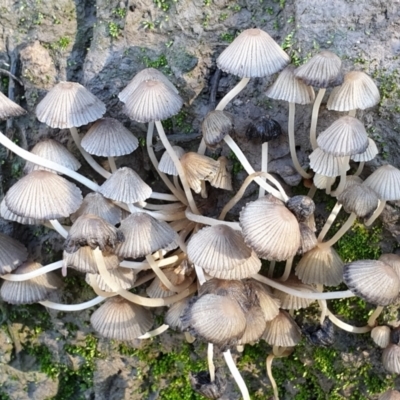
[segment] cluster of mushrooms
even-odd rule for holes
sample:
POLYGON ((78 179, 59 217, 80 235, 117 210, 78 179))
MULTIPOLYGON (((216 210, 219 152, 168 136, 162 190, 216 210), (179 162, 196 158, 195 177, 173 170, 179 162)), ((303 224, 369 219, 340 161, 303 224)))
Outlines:
MULTIPOLYGON (((153 337, 170 328, 184 332, 187 341, 202 340, 208 343, 208 370, 191 376, 192 387, 210 399, 221 397, 227 381, 214 366, 213 357, 222 353, 244 399, 250 400, 249 393, 231 355, 231 349, 241 351, 244 345, 264 340, 272 346, 271 354, 267 355, 267 372, 277 400, 279 393, 271 371, 272 359, 290 355, 303 334, 292 317, 294 311, 318 301, 321 309, 319 329, 309 334, 315 342, 328 346, 334 339, 333 325, 354 333, 371 333, 372 338, 383 350, 382 361, 389 372, 400 373, 400 333, 388 326, 377 326, 376 320, 383 308, 397 300, 400 288, 400 256, 386 253, 377 260, 358 260, 345 265, 332 246, 343 236, 357 218, 369 227, 381 213, 386 202, 400 200, 400 171, 391 165, 381 166, 364 181, 359 177, 365 162, 373 159, 379 151, 356 116, 357 109, 363 110, 379 103, 379 91, 370 76, 355 70, 343 75, 339 56, 323 50, 299 68, 289 65, 290 57, 261 29, 249 29, 240 34, 217 58, 218 69, 243 78, 202 121, 202 142, 197 152, 188 152, 170 143, 160 122, 178 113, 183 103, 178 91, 162 73, 151 68, 139 72, 118 96, 129 119, 148 125, 146 144, 151 162, 168 189, 168 193, 156 193, 129 167, 117 168, 115 158, 132 153, 138 146, 138 139, 117 120, 104 117, 106 106, 79 83, 59 82, 36 106, 37 119, 55 129, 69 129, 77 147, 86 161, 100 176, 101 186, 77 172, 81 165, 58 141, 49 139, 39 142, 28 153, 0 133, 0 143, 26 160, 25 176, 10 188, 0 206, 2 218, 24 224, 41 224, 56 230, 66 240, 63 259, 45 267, 31 260, 25 246, 0 233, 0 273, 3 280, 0 293, 4 301, 13 304, 39 303, 48 308, 66 311, 77 311, 101 304, 91 315, 92 328, 102 336, 123 341, 153 337), (255 171, 231 136, 235 128, 235 117, 223 109, 244 88, 251 78, 270 76, 279 72, 278 79, 265 91, 268 97, 289 102, 288 129, 290 149, 294 167, 311 184, 308 196, 288 196, 279 181, 268 173, 268 142, 282 132, 276 121, 264 118, 261 125, 248 127, 248 137, 261 143, 261 171, 255 171), (228 144, 248 174, 240 189, 223 208, 217 219, 202 215, 192 192, 206 198, 209 185, 222 190, 233 190, 228 162, 224 156, 216 160, 205 155, 207 148, 214 149, 228 144), (61 278, 51 272, 60 268, 64 277, 69 267, 81 272, 98 297, 81 304, 59 304, 49 300, 49 295, 59 287, 61 278), (365 327, 354 327, 342 321, 329 310, 327 301, 356 295, 377 306, 365 327), (309 157, 311 169, 307 171, 299 164, 295 149, 295 103, 313 104, 310 139, 313 150, 309 157), (317 189, 324 190, 338 201, 317 237, 314 217, 315 205, 312 199, 317 189), (348 113, 316 136, 319 108, 327 88, 331 88, 327 109, 348 113), (249 184, 254 181, 260 186, 258 199, 243 206, 237 221, 225 221, 226 215, 243 196, 249 184), (349 215, 348 220, 331 239, 323 240, 342 207, 349 215), (168 306, 164 324, 155 328, 151 308, 168 306), (153 148, 154 126, 165 149, 161 159, 157 159, 153 148), (342 281, 349 287, 348 291, 324 292, 326 286, 338 286, 342 281), (275 262, 287 262, 282 276, 276 277, 275 262), (82 139, 76 128, 93 123, 82 139), (260 274, 262 260, 270 261, 266 276, 260 274), (84 198, 74 180, 91 191, 84 198), (359 164, 357 171, 349 176, 350 160, 359 164), (145 284, 146 289, 138 295, 129 290, 145 284), (108 162, 101 166, 93 157, 108 157, 108 162), (299 255, 301 260, 294 267, 293 260, 299 255)), ((22 116, 26 110, 0 94, 0 119, 22 116)), ((382 395, 381 399, 399 399, 399 392, 391 391, 382 395)))

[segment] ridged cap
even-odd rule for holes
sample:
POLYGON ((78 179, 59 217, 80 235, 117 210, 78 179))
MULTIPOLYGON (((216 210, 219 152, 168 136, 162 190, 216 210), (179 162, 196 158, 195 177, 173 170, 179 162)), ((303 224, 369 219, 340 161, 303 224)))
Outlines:
POLYGON ((14 270, 26 260, 28 256, 28 252, 24 245, 12 238, 0 232, 0 276, 11 272, 14 270))
POLYGON ((381 394, 378 400, 400 400, 400 392, 396 390, 389 390, 382 394, 381 394))
POLYGON ((20 223, 20 224, 31 225, 38 225, 42 224, 43 221, 37 220, 37 219, 20 216, 12 212, 7 206, 5 202, 5 198, 4 197, 0 204, 0 215, 3 219, 20 223))
POLYGON ((280 300, 273 296, 271 292, 262 284, 252 279, 248 279, 245 283, 248 292, 248 296, 250 299, 254 297, 258 300, 254 302, 260 306, 264 316, 264 321, 269 321, 275 318, 279 314, 280 300))
POLYGON ((148 80, 140 83, 127 100, 125 104, 124 111, 129 118, 138 122, 147 123, 153 121, 160 121, 171 117, 179 112, 183 104, 183 100, 171 87, 160 81, 148 80))
MULTIPOLYGON (((110 274, 112 282, 117 285, 121 288, 127 290, 132 288, 136 280, 136 276, 133 269, 120 267, 110 271, 110 274)), ((94 273, 87 273, 85 277, 86 283, 91 284, 91 279, 94 279, 97 284, 101 290, 108 292, 114 292, 112 288, 106 282, 101 275, 94 273)))
POLYGON ((382 362, 385 369, 391 373, 400 374, 400 346, 395 344, 390 344, 383 350, 382 357, 382 362))
POLYGON ((400 256, 396 254, 390 254, 385 253, 380 256, 378 260, 383 262, 393 268, 394 270, 397 274, 400 279, 400 256))
POLYGON ((368 217, 374 212, 378 205, 379 199, 377 193, 373 190, 367 186, 360 184, 354 184, 344 190, 337 198, 338 202, 343 205, 344 210, 348 213, 354 213, 361 218, 368 217))
POLYGON ((39 121, 44 123, 53 128, 58 128, 62 129, 82 126, 94 121, 102 117, 106 110, 105 104, 101 101, 83 86, 75 82, 61 82, 52 88, 36 107, 36 115, 39 121))
POLYGON ((381 306, 385 306, 394 303, 398 297, 400 288, 400 280, 395 271, 389 266, 381 261, 375 260, 360 260, 349 263, 344 266, 343 279, 350 290, 355 294, 370 303, 381 306))
POLYGON ((349 116, 344 116, 335 121, 335 122, 318 136, 317 141, 319 147, 324 151, 337 157, 349 156, 361 153, 365 151, 369 144, 367 134, 363 124, 356 118, 349 116))
POLYGON ((0 120, 4 120, 9 118, 11 117, 15 117, 20 116, 26 114, 27 111, 25 110, 2 93, 0 91, 0 120))
POLYGON ((358 109, 364 110, 378 104, 380 100, 379 90, 373 80, 365 73, 361 71, 352 71, 345 74, 342 85, 333 89, 328 99, 327 106, 328 110, 343 111, 348 111, 358 109))
POLYGON ((391 330, 389 326, 385 325, 381 326, 377 326, 372 329, 371 333, 371 337, 373 340, 375 344, 382 348, 386 348, 389 344, 390 342, 391 330))
POLYGON ((130 341, 135 339, 149 331, 153 324, 153 317, 150 311, 119 296, 108 298, 93 314, 90 319, 92 326, 101 336, 117 340, 130 341))
POLYGON ((301 333, 300 329, 295 322, 286 311, 281 310, 277 317, 270 321, 266 322, 266 327, 265 331, 263 335, 263 339, 269 344, 274 346, 291 347, 296 346, 301 339, 301 333))
POLYGON ((361 153, 351 156, 351 159, 356 162, 366 162, 371 160, 375 158, 375 156, 379 153, 378 149, 374 140, 370 138, 368 138, 368 146, 366 150, 362 153, 361 153))
MULTIPOLYGON (((321 148, 317 147, 309 156, 310 162, 310 166, 316 174, 322 175, 326 177, 336 177, 340 175, 341 169, 345 163, 345 159, 342 157, 337 157, 333 155, 322 150, 321 148)), ((346 165, 346 171, 350 169, 348 162, 346 165)))
POLYGON ((169 325, 170 328, 175 329, 179 331, 183 331, 183 325, 181 319, 181 317, 184 313, 186 309, 189 305, 190 298, 185 298, 181 300, 172 304, 170 308, 168 310, 165 315, 165 323, 169 325))
POLYGON ((311 197, 304 195, 295 195, 288 199, 286 203, 287 208, 294 214, 299 222, 304 222, 314 213, 316 208, 315 203, 311 197))
POLYGON ((300 246, 298 250, 298 254, 304 254, 311 250, 317 246, 318 242, 317 238, 314 232, 306 223, 302 222, 299 223, 301 238, 301 242, 300 246))
POLYGON ((227 168, 228 163, 228 159, 226 157, 222 156, 220 157, 219 157, 217 161, 219 162, 219 167, 214 177, 210 180, 210 184, 214 187, 222 189, 231 191, 232 189, 232 177, 230 172, 227 168))
POLYGON ((279 75, 276 81, 270 86, 266 92, 266 96, 276 100, 281 100, 293 103, 300 104, 309 104, 313 102, 315 98, 314 88, 305 84, 300 80, 295 77, 294 72, 294 66, 290 65, 283 70, 279 75))
POLYGON ((305 82, 307 85, 320 88, 324 88, 336 86, 341 84, 343 80, 343 76, 341 70, 341 59, 335 54, 329 51, 322 51, 315 55, 303 65, 299 67, 295 70, 295 76, 305 82))
POLYGON ((215 110, 208 112, 203 121, 201 127, 203 138, 207 146, 213 149, 217 148, 223 140, 226 135, 232 135, 234 132, 234 120, 233 115, 225 111, 219 110, 215 110))
MULTIPOLYGON (((280 300, 281 304, 281 308, 287 310, 296 310, 309 307, 315 300, 296 296, 283 292, 279 290, 275 289, 273 293, 276 298, 280 300)), ((292 275, 284 282, 285 286, 292 289, 307 293, 312 293, 316 290, 310 285, 308 285, 300 281, 297 277, 292 275)))
POLYGON ((388 201, 395 201, 400 199, 400 170, 390 165, 383 165, 373 172, 364 182, 364 184, 372 189, 379 195, 380 199, 388 201))
POLYGON ((283 69, 289 63, 290 58, 274 40, 265 32, 259 29, 248 29, 239 34, 235 39, 220 55, 217 59, 217 67, 225 72, 242 77, 250 77, 248 78, 269 76, 283 69))
POLYGON ((246 313, 246 327, 243 336, 238 340, 238 344, 241 345, 253 343, 257 342, 262 336, 265 330, 265 323, 264 314, 260 306, 256 305, 252 305, 246 313))
MULTIPOLYGON (((162 156, 159 163, 158 167, 159 171, 160 171, 168 175, 178 176, 179 175, 174 163, 169 154, 168 151, 165 151, 162 156)), ((184 149, 182 147, 178 146, 172 146, 173 149, 179 160, 185 153, 184 149)))
POLYGON ((146 200, 152 194, 152 190, 150 186, 146 184, 134 170, 128 167, 122 167, 112 174, 100 187, 98 191, 106 198, 130 204, 146 200))
POLYGON ((67 217, 78 209, 82 202, 82 196, 81 191, 76 185, 57 175, 51 172, 42 170, 38 170, 32 172, 21 179, 9 189, 5 197, 5 201, 8 208, 14 213, 26 217, 42 220, 47 220, 67 217))

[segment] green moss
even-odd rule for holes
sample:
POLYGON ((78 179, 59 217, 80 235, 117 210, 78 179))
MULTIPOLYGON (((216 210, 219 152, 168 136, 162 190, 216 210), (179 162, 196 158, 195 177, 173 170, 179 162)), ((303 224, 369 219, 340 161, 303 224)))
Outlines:
POLYGON ((235 175, 236 175, 243 170, 244 170, 244 168, 240 161, 238 159, 233 151, 230 151, 230 152, 227 158, 231 161, 232 165, 232 174, 235 175))

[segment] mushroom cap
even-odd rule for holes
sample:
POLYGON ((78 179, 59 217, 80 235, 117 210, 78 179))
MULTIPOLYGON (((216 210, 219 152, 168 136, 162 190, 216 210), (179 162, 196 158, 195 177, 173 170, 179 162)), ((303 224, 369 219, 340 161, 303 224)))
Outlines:
POLYGON ((234 120, 233 115, 225 111, 219 110, 214 110, 209 112, 208 112, 203 121, 201 127, 203 138, 207 146, 213 149, 217 148, 223 140, 226 135, 234 133, 234 120))
POLYGON ((315 211, 316 206, 312 198, 308 196, 304 195, 296 195, 288 199, 286 203, 287 208, 294 214, 299 222, 303 222, 309 218, 315 211))
POLYGON ((314 174, 313 181, 314 185, 319 189, 326 189, 329 184, 330 186, 335 182, 335 178, 330 177, 317 173, 314 174))
POLYGON ((393 268, 394 270, 397 274, 400 279, 400 256, 396 254, 389 254, 385 253, 380 256, 378 260, 383 262, 393 268))
MULTIPOLYGON (((119 267, 110 271, 111 280, 122 289, 127 289, 127 290, 132 288, 136 280, 136 275, 133 270, 134 269, 128 268, 119 267)), ((114 292, 114 291, 103 278, 102 276, 96 273, 87 273, 85 277, 85 281, 91 286, 91 279, 95 279, 94 280, 101 290, 108 292, 114 292)))
POLYGON ((27 250, 25 246, 16 240, 0 232, 0 276, 11 272, 14 270, 26 260, 28 256, 27 250))
POLYGON ((295 273, 303 283, 310 284, 320 284, 328 286, 336 286, 342 282, 343 268, 343 263, 340 257, 332 247, 327 248, 324 246, 317 246, 305 254, 304 254, 295 269, 295 273))
POLYGON ((269 76, 281 70, 290 62, 290 58, 274 40, 265 32, 260 29, 247 29, 237 36, 233 42, 221 53, 217 59, 217 64, 218 68, 225 72, 242 77, 249 77, 248 78, 269 76))
POLYGON ((214 177, 210 180, 210 184, 214 187, 222 189, 231 191, 232 189, 232 177, 230 172, 227 168, 228 160, 225 156, 222 156, 218 158, 219 167, 214 177))
POLYGON ((130 215, 121 222, 120 230, 125 237, 125 241, 118 246, 115 251, 120 256, 126 258, 137 258, 145 256, 162 249, 169 250, 177 247, 177 243, 178 237, 175 231, 164 221, 160 221, 146 213, 139 212, 130 215))
POLYGON ((344 116, 337 120, 318 136, 317 141, 319 147, 324 151, 337 157, 349 156, 362 153, 366 150, 369 144, 367 134, 363 124, 356 118, 349 116, 344 116))
MULTIPOLYGON (((57 289, 57 285, 58 281, 56 276, 50 272, 28 280, 22 281, 4 281, 0 290, 0 294, 4 301, 11 304, 31 304, 48 299, 49 294, 53 291, 57 289)), ((19 266, 13 273, 18 275, 34 271, 43 267, 39 263, 28 261, 19 266)))
POLYGON ((266 92, 266 96, 276 100, 281 100, 298 104, 309 104, 313 102, 315 98, 314 89, 310 86, 308 86, 294 76, 294 71, 295 67, 289 64, 279 75, 276 81, 270 86, 266 92))
MULTIPOLYGON (((158 167, 159 171, 163 172, 168 175, 178 176, 179 174, 176 168, 174 163, 169 154, 168 151, 165 151, 162 156, 159 163, 158 167)), ((185 154, 185 150, 182 147, 178 146, 172 146, 172 148, 177 156, 178 160, 179 159, 185 154)))
POLYGON ((136 339, 148 331, 153 326, 153 317, 150 311, 119 296, 115 296, 107 299, 92 315, 90 319, 93 328, 101 335, 105 337, 118 340, 129 341, 136 339))
POLYGON ((368 217, 374 212, 378 205, 379 199, 377 193, 373 190, 367 186, 360 184, 355 184, 348 187, 337 197, 337 201, 343 205, 344 210, 348 213, 355 213, 358 217, 363 218, 368 217))
POLYGON ((20 116, 26 114, 27 111, 22 108, 18 104, 11 100, 1 92, 0 93, 0 120, 4 120, 7 119, 11 117, 15 117, 20 116))
POLYGON ((379 153, 378 149, 374 140, 370 138, 368 138, 368 146, 366 150, 362 153, 356 154, 352 156, 351 157, 352 160, 356 162, 366 162, 371 160, 375 158, 375 156, 379 153))
POLYGON ((183 104, 182 98, 168 85, 167 85, 161 81, 152 80, 148 80, 140 83, 127 100, 124 107, 124 112, 129 118, 138 122, 147 123, 153 121, 160 121, 171 117, 179 112, 183 104))
POLYGON ((84 136, 81 142, 81 146, 89 153, 97 156, 110 157, 120 156, 128 154, 136 150, 139 144, 138 139, 116 119, 110 118, 102 118, 94 123, 84 136))
POLYGON ((383 350, 382 357, 382 362, 385 369, 391 373, 400 374, 400 346, 396 344, 391 343, 383 350))
POLYGON ((42 170, 38 170, 32 172, 21 179, 9 189, 5 197, 5 201, 8 208, 14 213, 21 216, 41 220, 46 220, 67 217, 78 209, 82 202, 82 196, 81 191, 76 185, 57 175, 51 172, 42 170))
POLYGON ((268 142, 279 137, 282 133, 282 128, 280 124, 275 120, 267 116, 263 115, 259 120, 251 122, 248 126, 246 130, 246 135, 247 139, 256 141, 259 140, 262 142, 268 142))
POLYGON ((118 97, 122 103, 126 103, 129 99, 132 94, 143 81, 153 80, 162 82, 166 85, 170 87, 170 89, 177 93, 179 92, 176 88, 163 73, 154 68, 146 68, 136 74, 133 78, 123 90, 119 93, 118 97))
POLYGON ((83 86, 75 82, 60 82, 51 89, 36 107, 36 115, 39 121, 44 123, 53 128, 58 128, 62 129, 82 126, 94 121, 102 117, 106 110, 105 104, 101 101, 83 86))
POLYGON ((256 305, 252 305, 246 313, 246 327, 242 337, 238 340, 238 344, 241 345, 257 342, 262 336, 265 330, 265 320, 263 311, 260 306, 256 305))
MULTIPOLYGON (((78 170, 82 166, 79 162, 63 145, 56 141, 52 139, 46 139, 37 143, 30 151, 31 153, 39 156, 46 159, 57 163, 70 169, 74 171, 78 170)), ((49 171, 54 172, 54 171, 48 168, 37 165, 28 161, 27 161, 23 170, 25 174, 29 174, 31 172, 35 170, 45 170, 49 171)))
POLYGON ((187 307, 189 306, 190 298, 187 297, 173 304, 172 304, 168 310, 165 315, 165 323, 169 325, 170 328, 175 329, 179 331, 183 331, 183 325, 181 319, 181 317, 184 313, 187 307))
POLYGON ((75 222, 77 218, 83 215, 88 214, 92 214, 96 215, 100 217, 112 225, 118 224, 121 220, 122 213, 121 209, 117 206, 111 201, 99 193, 94 192, 86 195, 81 205, 75 213, 71 214, 70 218, 72 222, 75 222))
POLYGON ((31 225, 38 225, 42 224, 43 221, 37 220, 37 219, 20 216, 12 212, 7 206, 5 202, 5 198, 4 197, 0 204, 0 215, 3 219, 20 223, 20 224, 31 225))
POLYGON ((299 223, 301 238, 301 242, 300 246, 298 250, 298 254, 302 254, 306 253, 311 250, 317 246, 318 242, 317 238, 314 232, 306 223, 301 222, 299 223))
POLYGON ((345 167, 347 172, 350 168, 349 164, 344 157, 338 157, 324 151, 318 147, 309 155, 310 162, 310 166, 316 174, 322 175, 326 177, 335 177, 339 176, 343 167, 345 167))
POLYGON ((400 199, 400 170, 388 164, 380 167, 371 174, 364 182, 364 184, 374 190, 378 194, 380 199, 388 201, 395 201, 400 199))
POLYGON ((100 250, 113 250, 117 244, 124 240, 124 236, 123 233, 100 217, 92 214, 86 214, 77 218, 71 227, 65 242, 64 248, 67 253, 72 253, 77 251, 81 246, 88 246, 93 249, 99 247, 100 250))
POLYGON ((294 73, 297 78, 302 80, 307 85, 320 88, 325 88, 340 85, 344 79, 341 70, 341 59, 335 54, 329 51, 321 51, 304 64, 296 69, 294 73))
POLYGON ((201 395, 208 399, 214 399, 216 400, 221 398, 225 391, 227 386, 227 382, 225 378, 221 373, 221 369, 217 368, 215 370, 215 378, 213 382, 211 382, 209 371, 202 371, 195 374, 191 372, 189 374, 189 378, 192 389, 197 392, 201 395))
POLYGON ((388 265, 381 261, 375 260, 360 260, 349 263, 344 266, 343 279, 347 286, 353 293, 370 303, 381 306, 385 306, 393 303, 398 298, 400 287, 400 280, 395 271, 388 265))
POLYGON ((286 311, 281 310, 277 316, 273 320, 266 322, 266 327, 265 331, 263 335, 263 339, 269 344, 275 346, 292 347, 298 344, 301 339, 301 333, 300 329, 295 322, 286 311))
POLYGON ((386 348, 389 344, 390 342, 391 330, 389 326, 385 325, 381 326, 378 326, 374 327, 371 331, 371 337, 373 340, 375 344, 382 348, 386 348))
POLYGON ((343 111, 348 111, 358 109, 365 109, 373 106, 379 103, 380 99, 379 91, 373 80, 365 73, 361 71, 352 71, 345 74, 343 83, 340 86, 333 89, 328 99, 327 106, 328 110, 343 111))
POLYGON ((134 170, 128 167, 122 167, 113 173, 100 187, 98 191, 100 193, 106 198, 129 204, 146 200, 152 194, 152 190, 150 186, 146 184, 134 170))
MULTIPOLYGON (((287 310, 296 310, 308 307, 316 300, 299 297, 274 289, 273 293, 276 298, 280 300, 281 304, 281 308, 287 310)), ((292 275, 286 280, 284 284, 289 288, 295 289, 307 293, 312 293, 316 290, 312 286, 304 283, 299 280, 296 276, 292 275)))
POLYGON ((300 245, 300 230, 298 222, 295 216, 285 207, 283 203, 269 195, 247 204, 241 211, 239 220, 245 243, 254 250, 259 257, 264 259, 280 261, 285 260, 295 255, 300 245))
POLYGON ((388 390, 385 393, 381 394, 378 400, 400 400, 400 392, 396 390, 390 390, 392 389, 388 390))

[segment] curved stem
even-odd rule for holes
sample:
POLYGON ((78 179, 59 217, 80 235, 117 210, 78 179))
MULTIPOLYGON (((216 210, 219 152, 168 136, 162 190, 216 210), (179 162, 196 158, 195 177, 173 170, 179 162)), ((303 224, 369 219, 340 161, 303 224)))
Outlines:
POLYGON ((346 181, 346 176, 348 164, 349 164, 350 156, 345 156, 344 158, 343 156, 343 161, 340 168, 340 181, 338 186, 335 191, 330 194, 333 194, 331 195, 336 197, 341 194, 345 187, 346 181))
POLYGON ((250 400, 250 396, 248 390, 244 381, 234 362, 234 361, 230 352, 230 350, 227 350, 227 351, 223 353, 226 363, 233 377, 239 388, 243 398, 243 400, 250 400))
MULTIPOLYGON (((180 263, 186 256, 186 255, 182 253, 178 255, 173 255, 171 256, 155 262, 158 266, 159 267, 164 267, 166 266, 180 263)), ((129 261, 123 260, 125 261, 120 262, 120 266, 126 268, 128 268, 138 270, 144 270, 149 269, 151 268, 148 262, 139 262, 129 261)))
POLYGON ((208 343, 207 354, 208 366, 210 377, 210 382, 214 382, 215 380, 215 366, 213 362, 213 345, 212 343, 208 343))
POLYGON ((113 173, 117 171, 117 169, 114 157, 110 157, 112 156, 108 157, 108 160, 111 172, 113 173))
MULTIPOLYGON (((179 177, 174 175, 172 178, 173 178, 173 184, 176 188, 179 191, 183 193, 183 189, 182 189, 180 184, 179 181, 179 177)), ((185 202, 184 204, 186 204, 185 202)), ((186 201, 186 198, 185 199, 186 201)))
POLYGON ((329 230, 336 218, 340 211, 342 207, 342 205, 337 202, 336 203, 330 214, 321 231, 318 237, 318 242, 322 242, 326 234, 329 230))
POLYGON ((350 325, 344 322, 339 319, 328 309, 327 312, 329 319, 336 325, 340 328, 348 332, 360 334, 369 332, 373 329, 372 328, 371 326, 357 327, 350 325))
POLYGON ((317 190, 317 188, 314 183, 313 183, 307 195, 309 197, 312 199, 314 196, 317 190))
POLYGON ((152 193, 149 198, 160 200, 168 201, 172 201, 174 202, 178 200, 178 198, 174 195, 169 194, 165 193, 152 192, 152 193))
POLYGON ((49 264, 31 272, 26 273, 22 274, 7 274, 0 276, 0 278, 8 281, 12 281, 19 282, 28 280, 45 274, 63 267, 63 260, 61 260, 56 262, 49 264))
POLYGON ((68 231, 62 226, 58 220, 49 220, 49 221, 53 228, 55 230, 64 238, 66 238, 68 235, 68 231))
POLYGON ((290 152, 293 163, 296 170, 302 177, 307 179, 312 177, 312 175, 308 174, 301 166, 298 160, 295 145, 294 123, 295 121, 295 103, 289 101, 289 109, 288 130, 289 142, 290 152))
POLYGON ((72 305, 65 304, 55 303, 51 301, 44 301, 38 302, 42 305, 48 308, 49 308, 61 311, 79 311, 84 310, 88 308, 90 308, 100 303, 105 300, 105 298, 100 296, 97 296, 97 297, 89 301, 83 303, 77 304, 70 304, 72 305))
POLYGON ((313 299, 313 300, 326 299, 326 300, 347 298, 356 296, 349 290, 345 291, 330 292, 318 293, 303 292, 286 286, 271 279, 265 277, 259 274, 253 274, 252 278, 260 282, 277 289, 285 293, 302 298, 313 299))
POLYGON ((149 210, 160 211, 175 211, 184 210, 185 208, 185 204, 184 206, 181 202, 177 202, 168 204, 154 204, 145 202, 143 207, 149 210))
POLYGON ((336 234, 329 240, 325 242, 320 244, 321 248, 327 248, 332 246, 350 229, 357 217, 355 213, 351 213, 347 220, 342 226, 336 234))
MULTIPOLYGON (((255 173, 255 171, 248 161, 243 153, 236 143, 229 135, 224 136, 224 140, 235 154, 238 159, 241 163, 244 168, 249 175, 255 173)), ((257 184, 265 188, 265 190, 272 194, 279 199, 285 202, 289 199, 285 192, 283 191, 285 194, 281 194, 281 192, 275 189, 261 179, 258 176, 255 180, 257 184)))
MULTIPOLYGON (((268 142, 264 142, 263 144, 262 142, 261 161, 261 171, 263 172, 267 172, 268 170, 268 142)), ((265 194, 265 190, 264 188, 260 186, 259 189, 259 198, 263 197, 265 194)), ((262 179, 265 181, 266 179, 267 178, 262 179)))
POLYGON ((354 176, 359 176, 362 172, 365 165, 365 162, 361 161, 363 162, 360 162, 358 167, 355 173, 354 172, 354 176))
POLYGON ((318 147, 316 136, 316 130, 319 111, 320 105, 325 94, 326 90, 325 88, 320 88, 317 96, 314 102, 313 106, 311 123, 310 130, 310 140, 312 147, 313 151, 314 150, 318 147))
POLYGON ((152 255, 148 255, 147 254, 146 259, 154 272, 160 280, 169 290, 174 292, 179 293, 180 289, 180 288, 172 284, 158 265, 158 264, 154 259, 152 255))
POLYGON ((379 317, 382 312, 384 308, 383 306, 377 306, 377 307, 374 312, 373 312, 369 318, 367 323, 368 325, 369 326, 373 328, 375 326, 377 318, 379 317))
POLYGON ((228 103, 242 91, 246 86, 250 80, 250 78, 244 77, 239 82, 236 86, 232 89, 221 99, 216 108, 216 110, 224 110, 228 103))
POLYGON ((230 222, 219 220, 212 218, 194 214, 188 209, 186 209, 185 214, 186 218, 194 222, 205 225, 209 225, 211 226, 223 224, 228 226, 235 230, 241 231, 241 229, 239 223, 235 222, 230 222))
POLYGON ((169 329, 169 325, 165 324, 164 324, 159 327, 142 335, 137 338, 140 339, 148 339, 159 335, 169 329))
POLYGON ((279 280, 283 282, 285 282, 288 278, 291 272, 293 261, 294 257, 290 257, 286 262, 285 266, 285 270, 282 276, 279 280))
POLYGON ((279 400, 279 396, 276 382, 272 374, 272 362, 275 357, 274 354, 269 354, 266 360, 266 367, 267 375, 270 381, 271 385, 273 389, 274 395, 274 400, 279 400))
POLYGON ((365 222, 365 226, 370 226, 379 216, 383 211, 385 207, 386 203, 386 200, 379 199, 379 204, 377 208, 374 212, 372 216, 365 222))
POLYGON ((106 170, 97 163, 90 154, 83 149, 81 145, 81 140, 78 133, 76 128, 74 127, 70 127, 70 132, 72 136, 77 147, 86 161, 94 170, 105 178, 108 179, 111 175, 111 173, 106 170))

